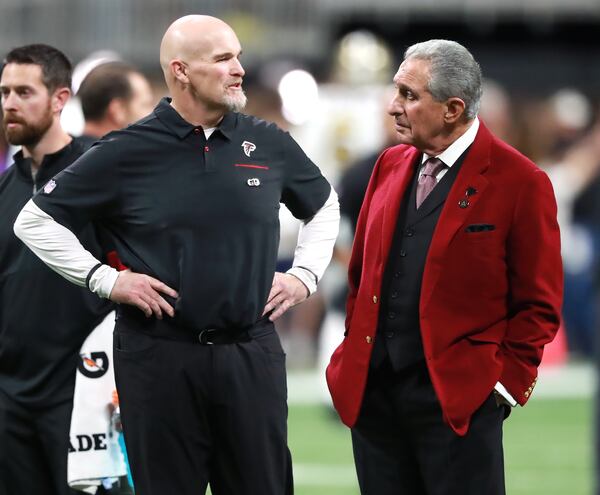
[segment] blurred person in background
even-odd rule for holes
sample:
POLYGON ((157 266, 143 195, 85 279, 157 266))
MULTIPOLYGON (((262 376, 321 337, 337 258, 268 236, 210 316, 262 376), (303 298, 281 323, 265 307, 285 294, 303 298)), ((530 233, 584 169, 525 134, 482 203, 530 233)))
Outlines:
MULTIPOLYGON (((287 369, 304 369, 314 366, 319 350, 319 333, 326 308, 324 282, 318 291, 300 305, 296 305, 275 321, 275 327, 281 339, 283 349, 286 353, 286 363, 287 369)), ((248 103, 244 113, 272 122, 285 131, 290 131, 290 124, 283 115, 282 108, 282 100, 278 91, 271 87, 268 76, 262 76, 259 80, 247 88, 248 103)), ((292 267, 301 222, 283 205, 279 212, 280 236, 276 271, 284 272, 292 267)), ((332 266, 330 266, 324 280, 330 275, 332 266)))
POLYGON ((337 187, 339 197, 341 221, 340 232, 334 251, 332 265, 328 271, 329 281, 333 288, 330 292, 330 300, 327 305, 327 312, 323 321, 319 338, 318 364, 321 372, 325 401, 330 405, 330 400, 325 381, 325 371, 330 359, 331 355, 339 343, 339 333, 344 324, 345 310, 345 304, 348 293, 347 275, 352 243, 365 193, 375 164, 383 149, 393 146, 398 142, 394 119, 388 113, 389 102, 396 91, 392 88, 386 88, 381 94, 381 129, 382 135, 381 146, 350 164, 343 173, 337 187), (336 275, 335 280, 330 280, 336 275))
POLYGON ((389 100, 393 97, 392 90, 386 90, 382 96, 382 113, 381 117, 383 137, 381 147, 366 156, 351 164, 343 174, 340 180, 338 189, 340 206, 340 213, 343 219, 349 221, 352 227, 352 232, 355 232, 358 218, 369 180, 376 162, 381 153, 381 150, 392 146, 398 143, 398 140, 394 121, 388 113, 389 100))
MULTIPOLYGON (((598 256, 600 246, 600 122, 596 121, 586 135, 571 146, 559 162, 550 167, 548 173, 556 184, 560 213, 561 201, 564 206, 562 218, 566 226, 565 230, 563 255, 565 260, 565 311, 565 323, 571 351, 571 342, 577 356, 593 359, 597 377, 600 367, 600 354, 598 330, 598 307, 600 291, 600 265, 598 256)), ((600 385, 596 384, 594 405, 595 411, 594 418, 595 440, 594 444, 595 470, 595 483, 594 494, 600 495, 600 385)))
POLYGON ((535 128, 534 135, 544 132, 544 145, 540 147, 539 165, 548 175, 553 185, 558 207, 558 220, 561 232, 561 249, 564 271, 564 299, 562 313, 570 360, 592 359, 594 355, 594 340, 597 323, 597 304, 595 287, 595 271, 598 264, 597 256, 600 237, 595 232, 593 214, 586 219, 578 215, 579 199, 593 183, 598 171, 598 127, 591 129, 592 117, 591 106, 583 94, 573 88, 562 88, 544 100, 540 108, 541 115, 534 122, 543 121, 542 129, 535 128))
POLYGON ((502 439, 502 425, 512 406, 525 404, 532 394, 544 346, 552 340, 559 326, 562 291, 560 244, 554 195, 548 177, 524 156, 492 135, 477 117, 481 93, 481 68, 462 44, 444 40, 432 40, 409 47, 394 79, 397 92, 388 109, 395 120, 400 145, 385 150, 376 164, 360 215, 350 265, 350 292, 347 305, 346 337, 333 355, 326 374, 334 403, 344 423, 350 425, 359 484, 363 495, 476 495, 505 493, 502 439))
POLYGON ((160 47, 160 62, 172 97, 163 99, 151 115, 124 130, 109 134, 71 167, 54 178, 55 187, 34 197, 15 223, 15 231, 54 269, 100 296, 120 303, 115 336, 116 379, 128 453, 137 495, 176 493, 180 495, 203 493, 210 482, 212 493, 278 495, 293 492, 291 458, 287 444, 287 418, 285 356, 272 322, 314 292, 331 257, 339 220, 337 196, 322 174, 290 136, 272 124, 238 113, 245 105, 240 43, 231 27, 215 17, 195 15, 180 18, 167 29, 160 47), (118 272, 82 249, 73 233, 89 219, 109 232, 122 262, 132 270, 118 272), (279 226, 277 213, 282 202, 303 222, 293 265, 286 273, 275 273, 279 226))
MULTIPOLYGON (((288 369, 297 368, 306 368, 314 363, 316 348, 317 335, 325 308, 322 289, 305 301, 300 305, 296 305, 275 321, 275 325, 277 332, 281 339, 283 349, 286 351, 286 365, 288 369)), ((248 99, 245 113, 274 123, 284 131, 289 131, 290 124, 284 117, 282 111, 282 101, 279 92, 271 87, 265 82, 256 82, 245 89, 248 99)), ((280 238, 277 259, 276 272, 284 272, 292 267, 301 223, 283 204, 279 212, 280 238)))
MULTIPOLYGON (((97 298, 84 289, 72 285, 42 263, 13 233, 14 221, 23 205, 39 190, 54 187, 50 179, 78 158, 85 151, 85 144, 65 133, 60 123, 60 114, 71 94, 71 64, 62 52, 50 46, 39 44, 12 49, 4 60, 0 81, 2 109, 4 113, 3 130, 8 142, 22 148, 14 157, 14 164, 0 178, 0 494, 74 494, 67 486, 67 453, 69 445, 69 428, 75 379, 81 345, 87 336, 111 310, 112 303, 97 298)), ((100 258, 101 252, 92 228, 88 225, 81 228, 80 239, 84 246, 100 258)))
POLYGON ((485 124, 488 129, 498 138, 514 147, 517 143, 516 136, 518 132, 516 125, 516 118, 514 108, 507 90, 498 82, 490 79, 484 79, 482 86, 482 93, 479 117, 485 124))
POLYGON ((137 121, 151 112, 155 103, 151 86, 145 76, 135 68, 122 62, 115 61, 102 64, 96 67, 84 78, 77 92, 81 105, 83 116, 85 121, 83 135, 88 136, 94 140, 114 130, 120 129, 137 121))

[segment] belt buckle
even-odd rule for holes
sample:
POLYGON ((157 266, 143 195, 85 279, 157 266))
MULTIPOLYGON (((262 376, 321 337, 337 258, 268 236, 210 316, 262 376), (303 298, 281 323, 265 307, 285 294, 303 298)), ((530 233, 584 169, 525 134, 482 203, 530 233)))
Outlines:
POLYGON ((214 333, 218 330, 213 328, 209 328, 201 331, 198 337, 199 341, 201 345, 214 345, 214 342, 208 340, 210 335, 210 333, 214 333))

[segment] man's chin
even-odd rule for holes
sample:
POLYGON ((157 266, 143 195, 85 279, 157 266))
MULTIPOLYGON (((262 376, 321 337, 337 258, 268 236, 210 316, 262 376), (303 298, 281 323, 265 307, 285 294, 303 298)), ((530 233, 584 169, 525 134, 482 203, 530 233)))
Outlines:
POLYGON ((5 128, 4 130, 6 139, 8 143, 14 146, 22 145, 25 139, 24 133, 20 130, 14 129, 9 129, 5 128))
POLYGON ((412 145, 413 141, 412 136, 408 129, 404 129, 403 131, 396 131, 396 141, 400 144, 412 145))
POLYGON ((37 134, 32 133, 27 129, 5 129, 5 136, 8 143, 14 146, 31 146, 37 144, 40 140, 41 136, 37 134))
POLYGON ((240 94, 233 96, 229 96, 224 99, 224 103, 227 109, 232 112, 241 112, 245 108, 247 101, 246 95, 241 92, 240 94))

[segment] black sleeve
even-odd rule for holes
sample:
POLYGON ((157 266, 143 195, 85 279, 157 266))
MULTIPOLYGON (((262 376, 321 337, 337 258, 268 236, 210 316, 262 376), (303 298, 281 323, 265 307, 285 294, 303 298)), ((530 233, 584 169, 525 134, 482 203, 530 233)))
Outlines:
POLYGON ((296 218, 304 220, 313 216, 324 204, 330 195, 331 187, 328 181, 324 178, 319 169, 306 155, 300 147, 288 133, 284 133, 284 155, 286 172, 282 197, 282 201, 296 218))
POLYGON ((354 232, 356 229, 357 221, 374 165, 378 158, 379 153, 369 156, 350 166, 344 174, 340 182, 338 191, 340 207, 340 213, 351 221, 354 232))
POLYGON ((59 223, 77 233, 89 222, 111 217, 115 215, 119 196, 118 155, 117 141, 113 138, 107 137, 94 146, 63 171, 58 174, 35 195, 33 199, 36 205, 51 216, 59 223))

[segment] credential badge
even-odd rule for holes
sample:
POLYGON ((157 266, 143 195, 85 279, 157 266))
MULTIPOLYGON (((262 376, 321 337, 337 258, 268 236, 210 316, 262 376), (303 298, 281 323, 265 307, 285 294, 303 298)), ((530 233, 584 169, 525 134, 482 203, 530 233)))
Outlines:
POLYGON ((243 149, 246 156, 250 157, 251 152, 255 150, 256 149, 256 145, 253 143, 248 141, 244 141, 241 146, 242 146, 243 149))

